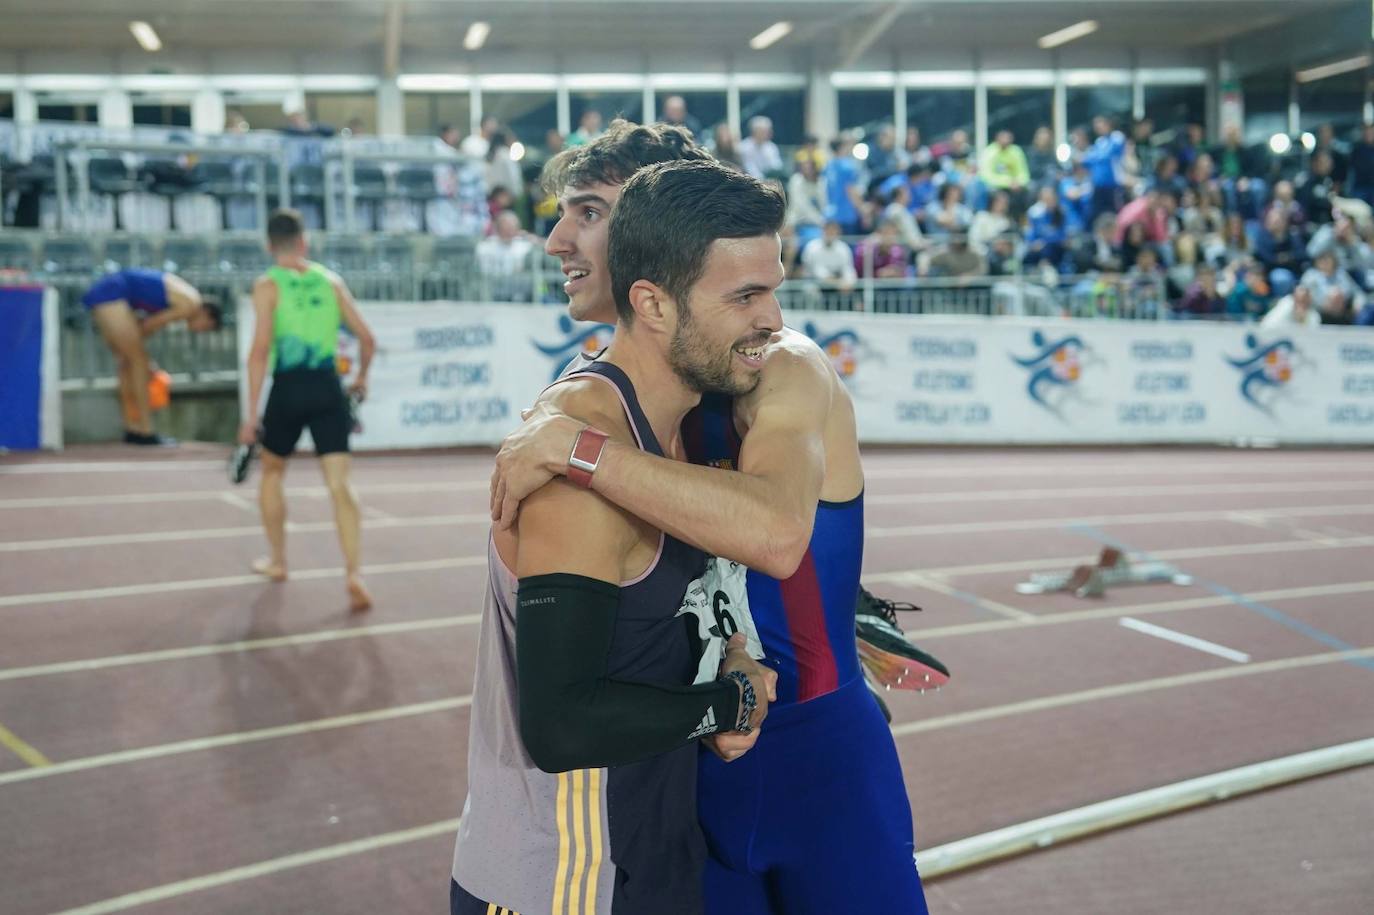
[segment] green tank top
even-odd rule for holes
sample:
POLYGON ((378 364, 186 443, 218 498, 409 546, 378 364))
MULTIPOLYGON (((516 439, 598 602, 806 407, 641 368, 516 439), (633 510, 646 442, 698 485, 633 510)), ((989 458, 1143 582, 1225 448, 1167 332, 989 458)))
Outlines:
POLYGON ((334 369, 341 318, 339 303, 328 274, 321 266, 312 262, 303 273, 278 266, 269 269, 267 275, 276 284, 278 293, 274 319, 274 333, 272 351, 273 373, 303 370, 334 369))

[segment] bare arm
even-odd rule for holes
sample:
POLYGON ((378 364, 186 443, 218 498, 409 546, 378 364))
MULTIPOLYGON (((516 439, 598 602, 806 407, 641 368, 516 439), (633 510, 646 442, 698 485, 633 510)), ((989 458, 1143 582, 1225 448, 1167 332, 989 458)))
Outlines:
POLYGON ((332 276, 331 280, 335 289, 343 323, 359 342, 359 372, 350 389, 366 394, 367 376, 375 351, 375 340, 368 326, 363 319, 347 286, 339 276, 332 276))
MULTIPOLYGON (((593 488, 612 502, 681 540, 779 578, 789 577, 799 564, 809 542, 824 473, 824 424, 833 392, 829 367, 818 361, 819 354, 780 349, 770 354, 760 390, 751 396, 755 414, 741 452, 739 471, 726 471, 690 465, 651 455, 625 443, 608 442, 593 480, 593 488)), ((564 472, 572 444, 583 423, 544 407, 507 440, 497 460, 492 513, 506 526, 513 521, 527 487, 564 472)))
POLYGON ((248 400, 240 426, 239 441, 243 444, 250 444, 256 441, 257 413, 268 365, 274 329, 274 315, 277 302, 277 287, 268 277, 260 277, 254 284, 252 295, 254 310, 254 331, 246 366, 248 378, 248 400))

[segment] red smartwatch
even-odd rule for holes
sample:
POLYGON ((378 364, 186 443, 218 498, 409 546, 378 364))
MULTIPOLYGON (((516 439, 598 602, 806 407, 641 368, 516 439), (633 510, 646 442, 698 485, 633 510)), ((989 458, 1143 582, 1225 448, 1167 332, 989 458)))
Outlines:
POLYGON ((587 489, 592 489, 592 477, 597 468, 608 438, 607 434, 590 426, 586 426, 579 432, 572 449, 566 470, 567 479, 577 485, 587 489))

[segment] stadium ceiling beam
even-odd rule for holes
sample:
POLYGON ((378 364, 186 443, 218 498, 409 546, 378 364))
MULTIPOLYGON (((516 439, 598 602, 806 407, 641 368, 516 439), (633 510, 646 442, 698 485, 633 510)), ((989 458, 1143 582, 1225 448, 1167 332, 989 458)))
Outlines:
POLYGON ((383 76, 389 79, 395 78, 399 73, 400 65, 400 52, 402 28, 402 16, 403 0, 388 0, 384 13, 383 52, 383 76))
POLYGON ((899 0, 888 5, 878 13, 866 26, 847 36, 841 45, 836 70, 846 70, 853 66, 872 45, 877 40, 893 26, 897 20, 910 6, 909 0, 899 0))

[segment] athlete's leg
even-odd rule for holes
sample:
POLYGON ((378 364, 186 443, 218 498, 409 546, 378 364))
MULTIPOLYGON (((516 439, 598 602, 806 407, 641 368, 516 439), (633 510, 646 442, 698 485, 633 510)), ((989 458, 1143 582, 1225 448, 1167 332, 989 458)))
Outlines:
POLYGON ((360 510, 356 495, 350 483, 351 456, 346 452, 335 452, 321 455, 321 463, 326 483, 333 506, 338 537, 345 562, 346 584, 350 599, 351 609, 355 611, 367 610, 371 605, 371 600, 360 575, 360 510))
POLYGON ((126 302, 121 300, 97 305, 90 310, 93 322, 121 365, 122 396, 131 399, 134 409, 134 422, 128 426, 130 431, 146 435, 152 431, 148 389, 149 363, 138 320, 126 302))
POLYGON ((287 576, 285 553, 285 531, 286 509, 284 493, 284 478, 286 467, 286 458, 264 449, 261 455, 261 473, 259 495, 259 503, 264 530, 269 546, 270 556, 254 563, 254 570, 276 581, 284 581, 287 576))

